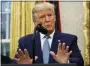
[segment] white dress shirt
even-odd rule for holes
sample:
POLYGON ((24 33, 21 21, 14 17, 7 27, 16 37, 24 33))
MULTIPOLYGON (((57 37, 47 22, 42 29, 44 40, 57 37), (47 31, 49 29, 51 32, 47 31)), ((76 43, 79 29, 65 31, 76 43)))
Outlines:
MULTIPOLYGON (((43 51, 43 46, 45 39, 44 37, 46 36, 40 32, 40 36, 41 44, 41 48, 43 51)), ((48 39, 50 48, 51 48, 51 46, 53 38, 55 31, 55 29, 49 36, 51 37, 48 39)))

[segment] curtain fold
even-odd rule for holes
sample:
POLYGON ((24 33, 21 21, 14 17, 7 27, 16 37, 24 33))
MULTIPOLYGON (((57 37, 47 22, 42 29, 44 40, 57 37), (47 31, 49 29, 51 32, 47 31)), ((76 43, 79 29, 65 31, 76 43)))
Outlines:
POLYGON ((10 32, 10 57, 13 58, 16 52, 18 45, 18 39, 23 36, 29 34, 31 34, 33 32, 34 24, 32 20, 32 8, 34 7, 35 3, 36 2, 27 2, 25 1, 21 2, 23 1, 15 2, 13 0, 11 7, 11 19, 10 32))
POLYGON ((86 41, 85 45, 85 49, 84 62, 85 66, 90 66, 90 1, 86 0, 84 0, 88 2, 83 2, 84 4, 84 29, 85 41, 86 41))

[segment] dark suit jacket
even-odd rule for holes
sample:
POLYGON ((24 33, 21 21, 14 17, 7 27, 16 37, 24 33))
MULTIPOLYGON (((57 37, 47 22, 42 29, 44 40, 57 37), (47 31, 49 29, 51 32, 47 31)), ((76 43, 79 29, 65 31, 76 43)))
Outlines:
MULTIPOLYGON (((71 63, 75 63, 79 66, 83 66, 84 62, 83 63, 83 58, 82 57, 79 49, 77 45, 77 37, 73 35, 68 34, 59 32, 57 31, 56 30, 53 38, 52 45, 50 50, 55 52, 56 54, 57 52, 58 44, 59 44, 58 40, 62 41, 60 42, 65 42, 67 46, 68 45, 70 47, 69 51, 72 50, 72 53, 69 59, 70 64, 71 63)), ((22 50, 26 48, 29 54, 32 55, 32 48, 33 50, 32 45, 32 36, 34 35, 30 34, 25 36, 21 38, 20 37, 19 44, 19 48, 23 49, 22 50)), ((40 35, 38 32, 35 37, 35 47, 34 45, 35 51, 35 56, 38 56, 38 59, 34 62, 37 63, 43 63, 43 60, 41 46, 40 35)), ((49 63, 56 63, 56 62, 50 54, 49 63)))

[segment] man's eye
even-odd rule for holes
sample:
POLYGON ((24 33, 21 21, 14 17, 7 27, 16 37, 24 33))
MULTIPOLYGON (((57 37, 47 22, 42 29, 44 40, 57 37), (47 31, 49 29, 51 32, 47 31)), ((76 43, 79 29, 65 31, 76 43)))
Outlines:
POLYGON ((39 17, 42 18, 44 18, 44 16, 39 17))
POLYGON ((52 16, 52 14, 48 14, 48 16, 52 16))

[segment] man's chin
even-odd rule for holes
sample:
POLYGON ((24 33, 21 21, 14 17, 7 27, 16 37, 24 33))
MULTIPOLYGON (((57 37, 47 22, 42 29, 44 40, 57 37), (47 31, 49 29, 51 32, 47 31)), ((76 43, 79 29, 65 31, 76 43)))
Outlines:
POLYGON ((54 31, 50 29, 46 29, 48 30, 48 33, 52 33, 54 31))

